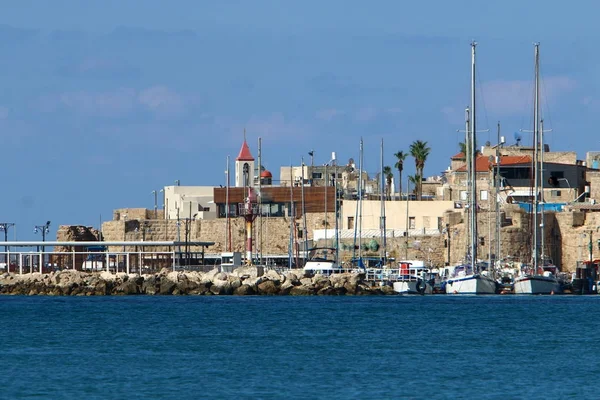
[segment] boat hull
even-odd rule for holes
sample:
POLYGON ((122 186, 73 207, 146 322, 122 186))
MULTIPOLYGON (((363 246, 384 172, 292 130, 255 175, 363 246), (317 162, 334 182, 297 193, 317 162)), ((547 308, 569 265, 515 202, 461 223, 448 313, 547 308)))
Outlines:
POLYGON ((514 282, 514 294, 553 294, 562 292, 559 282, 553 276, 531 275, 529 276, 521 276, 516 278, 514 282))
POLYGON ((446 294, 471 294, 475 295, 488 294, 496 294, 496 282, 492 279, 490 277, 479 274, 467 275, 463 277, 452 278, 446 281, 446 294))
POLYGON ((393 282, 393 289, 396 293, 401 294, 420 294, 418 295, 427 294, 432 294, 433 290, 432 286, 428 283, 424 281, 409 280, 407 281, 399 281, 393 282))

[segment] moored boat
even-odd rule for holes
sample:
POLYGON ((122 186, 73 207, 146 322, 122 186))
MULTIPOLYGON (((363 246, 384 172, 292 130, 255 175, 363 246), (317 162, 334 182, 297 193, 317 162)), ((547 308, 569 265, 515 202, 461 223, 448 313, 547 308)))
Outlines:
POLYGON ((494 294, 496 290, 496 283, 492 277, 489 270, 485 270, 482 266, 477 263, 478 258, 477 209, 478 211, 476 169, 476 138, 477 134, 476 123, 476 92, 475 88, 476 78, 476 42, 471 42, 471 107, 466 109, 465 147, 468 175, 467 179, 468 213, 468 248, 465 255, 465 264, 456 266, 449 278, 445 283, 445 293, 450 294, 494 294))
POLYGON ((310 250, 308 258, 303 269, 306 272, 314 274, 330 275, 334 273, 348 272, 339 265, 337 255, 337 249, 333 248, 314 248, 310 250))
POLYGON ((533 275, 523 275, 516 278, 514 282, 514 294, 556 294, 561 293, 561 286, 555 277, 550 272, 546 271, 545 273, 533 275))
POLYGON ((427 276, 429 270, 425 265, 423 261, 403 261, 399 263, 399 272, 397 278, 393 283, 393 289, 396 293, 403 294, 433 294, 433 279, 427 276))
POLYGON ((454 267, 454 272, 445 282, 445 292, 448 294, 495 294, 497 289, 497 284, 494 279, 490 276, 489 271, 485 270, 474 271, 471 265, 466 264, 454 267))
POLYGON ((557 294, 562 293, 562 286, 557 277, 558 273, 558 267, 552 264, 549 264, 538 267, 537 273, 533 273, 532 267, 527 266, 523 266, 520 271, 519 275, 514 278, 514 294, 557 294))
POLYGON ((600 264, 600 260, 595 260, 591 261, 579 262, 573 275, 571 283, 571 293, 579 295, 598 294, 598 268, 600 264))
POLYGON ((530 266, 522 268, 519 274, 514 281, 514 294, 553 294, 561 292, 561 285, 557 278, 558 268, 544 256, 545 246, 544 241, 545 237, 544 226, 544 206, 545 208, 543 179, 544 167, 544 142, 543 138, 544 132, 540 109, 539 43, 535 43, 535 86, 534 109, 533 150, 533 176, 531 213, 532 221, 532 242, 533 246, 531 255, 532 261, 530 266))

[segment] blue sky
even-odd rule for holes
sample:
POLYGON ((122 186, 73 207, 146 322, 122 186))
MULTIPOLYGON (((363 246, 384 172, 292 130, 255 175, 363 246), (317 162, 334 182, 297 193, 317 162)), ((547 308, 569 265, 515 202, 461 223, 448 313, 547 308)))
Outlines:
MULTIPOLYGON (((277 175, 280 165, 298 164, 310 149, 315 149, 315 163, 323 164, 335 150, 341 163, 358 156, 359 138, 364 137, 366 166, 373 174, 379 169, 379 139, 385 138, 385 165, 394 165, 393 152, 406 149, 416 138, 428 141, 432 150, 425 168, 426 175, 436 175, 446 168, 462 137, 464 108, 469 102, 470 39, 478 40, 478 128, 493 130, 480 135, 480 143, 494 139, 496 122, 501 121, 503 133, 511 144, 514 132, 532 127, 533 42, 541 41, 542 101, 551 149, 574 151, 583 159, 586 151, 600 150, 598 127, 600 106, 598 72, 600 59, 594 50, 600 35, 595 27, 600 5, 593 1, 564 2, 398 1, 262 1, 99 1, 55 0, 51 1, 3 0, 0 18, 0 130, 3 140, 5 196, 0 197, 0 220, 17 223, 18 239, 35 239, 33 227, 51 219, 53 231, 61 224, 99 225, 100 219, 111 220, 113 209, 123 207, 154 207, 151 192, 180 179, 183 185, 222 185, 226 155, 237 156, 245 129, 255 157, 258 137, 263 137, 264 165, 277 175)), ((414 172, 413 161, 408 159, 406 173, 414 172)))

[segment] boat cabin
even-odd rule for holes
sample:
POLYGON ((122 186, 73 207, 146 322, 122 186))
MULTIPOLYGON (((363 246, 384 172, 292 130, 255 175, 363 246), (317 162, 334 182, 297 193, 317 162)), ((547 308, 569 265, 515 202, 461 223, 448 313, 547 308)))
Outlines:
POLYGON ((337 249, 333 248, 314 248, 309 251, 309 257, 303 269, 307 272, 328 275, 335 272, 342 272, 337 260, 337 249))

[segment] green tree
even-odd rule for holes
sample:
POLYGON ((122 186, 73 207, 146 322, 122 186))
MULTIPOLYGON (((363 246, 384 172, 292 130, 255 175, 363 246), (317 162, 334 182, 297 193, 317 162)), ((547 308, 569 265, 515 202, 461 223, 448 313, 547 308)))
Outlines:
POLYGON ((383 170, 383 173, 385 177, 386 181, 386 196, 387 200, 391 200, 391 188, 393 177, 393 173, 391 167, 387 166, 385 166, 383 170))
MULTIPOLYGON (((465 160, 466 160, 467 152, 467 146, 465 142, 459 142, 459 147, 460 151, 463 155, 465 160)), ((476 149, 475 151, 475 155, 477 156, 481 153, 479 149, 476 149)))
POLYGON ((418 187, 421 181, 421 177, 417 174, 413 174, 415 175, 409 175, 408 177, 409 183, 411 183, 413 188, 412 191, 413 194, 416 194, 417 192, 418 187))
POLYGON ((466 159, 467 150, 466 146, 467 147, 465 142, 459 142, 458 145, 459 145, 460 153, 462 153, 464 159, 466 159))
POLYGON ((415 158, 416 175, 422 178, 418 181, 417 190, 417 199, 421 201, 422 195, 422 181, 424 166, 431 149, 427 146, 427 142, 419 140, 416 140, 411 144, 409 149, 411 154, 415 158))
POLYGON ((404 161, 408 156, 410 154, 403 152, 405 151, 399 151, 393 155, 397 158, 396 159, 395 167, 398 171, 399 175, 398 187, 399 186, 400 199, 401 199, 402 193, 402 179, 403 165, 404 161))

